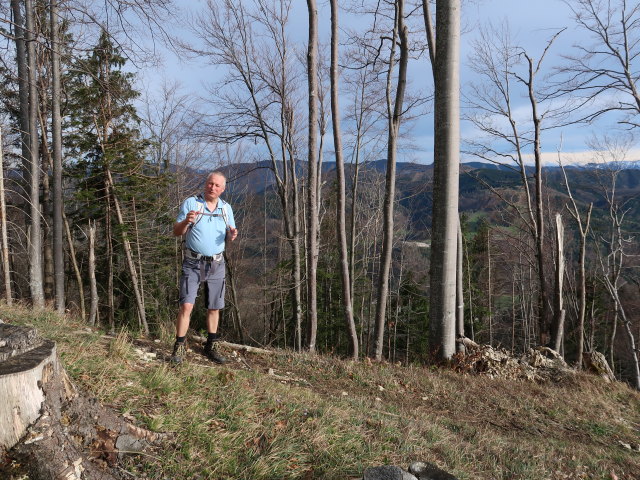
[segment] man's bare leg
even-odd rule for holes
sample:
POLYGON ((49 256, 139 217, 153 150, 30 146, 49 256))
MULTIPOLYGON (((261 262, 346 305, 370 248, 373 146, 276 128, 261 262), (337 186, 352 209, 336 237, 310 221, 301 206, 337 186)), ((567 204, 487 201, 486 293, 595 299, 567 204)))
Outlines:
POLYGON ((219 310, 207 309, 207 329, 208 333, 217 333, 218 326, 219 320, 219 310))
POLYGON ((194 304, 186 303, 182 303, 180 307, 177 318, 176 325, 176 337, 182 337, 186 336, 188 329, 190 321, 190 317, 193 309, 194 304))

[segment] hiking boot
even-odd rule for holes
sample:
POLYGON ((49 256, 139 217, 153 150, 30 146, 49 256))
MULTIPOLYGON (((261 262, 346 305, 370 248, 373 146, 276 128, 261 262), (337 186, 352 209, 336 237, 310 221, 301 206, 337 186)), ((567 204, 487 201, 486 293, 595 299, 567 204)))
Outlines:
POLYGON ((204 355, 213 362, 219 364, 224 364, 228 362, 227 358, 220 354, 220 341, 213 341, 213 342, 205 344, 204 351, 204 355))
POLYGON ((186 342, 175 342, 174 345, 173 352, 169 360, 172 365, 177 365, 181 364, 186 357, 186 342))

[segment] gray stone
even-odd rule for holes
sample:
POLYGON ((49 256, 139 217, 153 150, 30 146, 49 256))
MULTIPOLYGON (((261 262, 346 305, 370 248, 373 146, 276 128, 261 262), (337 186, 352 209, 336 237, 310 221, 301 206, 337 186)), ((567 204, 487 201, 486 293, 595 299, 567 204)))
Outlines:
POLYGON ((405 471, 401 468, 397 466, 379 466, 377 467, 370 467, 365 470, 363 480, 418 480, 415 476, 405 471))
POLYGON ((456 477, 439 468, 433 464, 426 462, 414 462, 409 467, 409 471, 420 480, 458 480, 456 477))

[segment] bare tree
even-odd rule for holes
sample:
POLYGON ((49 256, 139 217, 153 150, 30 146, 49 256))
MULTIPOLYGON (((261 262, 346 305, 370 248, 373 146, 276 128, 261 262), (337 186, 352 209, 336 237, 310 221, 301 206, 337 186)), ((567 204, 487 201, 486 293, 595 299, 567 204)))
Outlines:
POLYGON ((338 67, 339 23, 338 19, 339 9, 337 0, 331 0, 331 65, 330 69, 331 91, 331 107, 337 180, 336 184, 337 196, 337 235, 340 246, 340 260, 342 287, 342 299, 345 321, 351 344, 351 353, 354 360, 358 360, 359 352, 359 346, 353 312, 351 285, 346 228, 346 194, 344 164, 340 116, 338 84, 338 67))
POLYGON ((631 361, 631 378, 636 389, 640 390, 640 362, 630 319, 620 295, 620 290, 626 282, 624 276, 625 262, 628 256, 625 250, 628 244, 632 242, 632 237, 625 234, 622 227, 629 208, 618 198, 617 181, 629 148, 629 141, 605 137, 592 143, 592 148, 596 152, 601 168, 596 171, 602 194, 607 205, 610 223, 609 234, 606 238, 602 237, 596 241, 596 246, 601 274, 600 278, 610 297, 614 307, 614 312, 611 339, 610 362, 613 368, 615 341, 615 328, 619 320, 622 324, 629 349, 629 354, 631 361))
POLYGON ((318 214, 318 192, 317 188, 318 178, 317 128, 318 122, 318 68, 317 64, 318 34, 317 6, 315 0, 307 0, 308 14, 307 78, 308 84, 308 150, 307 191, 307 224, 306 251, 308 277, 307 282, 307 317, 308 327, 307 347, 311 353, 316 351, 317 320, 317 276, 318 254, 318 235, 319 229, 318 214))
POLYGON ((388 130, 387 159, 384 206, 383 211, 383 241, 377 295, 374 346, 374 356, 379 362, 382 358, 390 270, 393 245, 394 227, 394 213, 397 145, 399 136, 399 130, 404 111, 403 105, 407 78, 407 67, 409 58, 408 29, 404 22, 404 0, 395 0, 394 5, 394 23, 389 54, 387 76, 386 99, 388 130), (397 84, 394 97, 391 85, 397 46, 401 55, 398 62, 397 84))
POLYGON ((603 114, 614 111, 622 114, 621 124, 631 127, 640 126, 638 119, 640 112, 640 93, 637 88, 638 55, 640 54, 640 44, 637 40, 640 33, 640 4, 623 0, 564 0, 571 10, 575 21, 579 28, 589 34, 593 43, 583 42, 573 45, 578 53, 564 56, 569 62, 558 70, 562 75, 558 83, 558 93, 571 95, 574 99, 573 107, 577 112, 578 120, 591 121, 603 114), (601 100, 596 103, 596 97, 601 100))
POLYGON ((578 329, 577 358, 576 365, 579 370, 582 365, 582 358, 584 350, 584 344, 585 332, 584 325, 586 314, 586 250, 587 236, 589 232, 592 212, 593 208, 593 202, 591 202, 586 213, 586 219, 580 212, 571 190, 567 176, 566 171, 559 155, 559 162, 563 173, 564 181, 570 202, 566 207, 578 226, 580 236, 579 251, 579 266, 578 293, 579 297, 578 318, 578 329))
POLYGON ((540 344, 547 344, 550 338, 551 322, 551 307, 546 275, 548 253, 545 249, 545 214, 544 207, 541 142, 544 121, 549 128, 559 125, 566 114, 565 105, 557 105, 549 102, 541 107, 539 96, 548 101, 548 98, 540 94, 537 82, 546 55, 561 31, 556 33, 548 40, 538 60, 520 47, 513 45, 507 27, 481 32, 481 39, 475 44, 472 67, 485 82, 471 85, 472 95, 467 100, 473 111, 468 118, 484 134, 485 138, 470 140, 468 152, 482 159, 505 167, 519 174, 523 188, 524 202, 504 196, 496 189, 483 182, 509 206, 515 217, 529 233, 534 242, 538 282, 538 317, 540 344), (513 99, 518 92, 529 100, 528 121, 523 122, 516 116, 513 99), (526 163, 528 158, 533 158, 534 167, 531 176, 526 163), (529 183, 533 176, 533 186, 529 183))
POLYGON ((227 66, 229 72, 222 83, 209 88, 210 100, 217 109, 215 116, 200 123, 202 134, 216 141, 233 143, 245 139, 259 141, 266 149, 266 156, 274 176, 282 213, 283 234, 290 247, 291 278, 289 285, 297 347, 302 349, 302 287, 300 190, 296 157, 298 153, 297 106, 301 103, 298 93, 298 72, 293 68, 289 42, 286 32, 291 6, 290 0, 279 1, 272 5, 261 0, 256 0, 251 10, 240 4, 226 0, 221 6, 209 1, 205 14, 194 21, 194 33, 202 42, 202 46, 183 45, 192 54, 208 58, 215 64, 227 66), (256 40, 260 34, 262 42, 259 46, 256 40))

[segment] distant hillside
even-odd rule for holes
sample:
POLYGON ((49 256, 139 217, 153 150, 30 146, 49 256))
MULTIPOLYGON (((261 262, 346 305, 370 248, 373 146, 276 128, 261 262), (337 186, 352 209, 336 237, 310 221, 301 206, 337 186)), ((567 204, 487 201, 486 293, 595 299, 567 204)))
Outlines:
MULTIPOLYGON (((513 197, 521 191, 521 176, 519 171, 507 167, 477 162, 461 164, 459 210, 474 217, 493 216, 499 208, 506 206, 491 189, 513 197)), ((423 238, 431 225, 432 185, 433 166, 414 163, 397 163, 397 175, 396 186, 399 208, 407 214, 411 222, 411 229, 416 237, 423 238)), ((611 173, 598 165, 588 165, 584 167, 568 167, 566 171, 573 195, 578 203, 586 207, 593 201, 597 216, 603 214, 602 210, 607 208, 602 186, 610 183, 611 173)), ((271 192, 275 185, 275 180, 268 161, 254 163, 245 163, 224 167, 229 180, 228 191, 237 194, 253 193, 261 195, 265 192, 271 192)), ((640 225, 640 170, 640 162, 625 162, 628 167, 617 172, 616 194, 619 201, 630 208, 628 221, 635 225, 640 225)), ((554 208, 561 210, 567 199, 564 177, 560 168, 554 166, 543 168, 546 188, 545 198, 554 204, 554 208)), ((360 179, 378 177, 377 188, 384 188, 385 159, 360 165, 360 179)), ((335 173, 335 162, 325 162, 322 168, 327 187, 331 186, 335 173)), ((354 167, 348 163, 345 167, 349 187, 354 167)), ((297 172, 301 177, 306 171, 306 163, 298 162, 297 172)))

